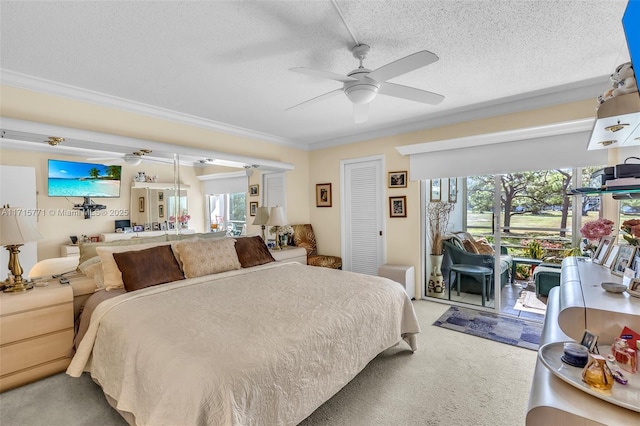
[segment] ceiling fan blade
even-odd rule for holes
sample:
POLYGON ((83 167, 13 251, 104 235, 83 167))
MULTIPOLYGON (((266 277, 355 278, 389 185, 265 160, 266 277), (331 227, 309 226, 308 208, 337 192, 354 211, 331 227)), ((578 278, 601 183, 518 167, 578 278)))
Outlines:
POLYGON ((367 121, 368 120, 370 103, 360 104, 355 104, 354 102, 353 106, 354 114, 354 122, 357 123, 362 123, 367 121))
POLYGON ((368 77, 379 82, 384 82, 398 76, 428 65, 435 62, 439 59, 437 55, 428 51, 423 50, 397 60, 381 67, 369 73, 367 76, 368 77))
POLYGON ((357 81, 357 79, 352 77, 331 72, 309 68, 303 67, 290 68, 289 71, 301 73, 314 77, 328 79, 338 81, 343 83, 357 81))
POLYGON ((387 82, 380 85, 378 93, 381 94, 428 104, 432 104, 434 105, 439 103, 444 99, 443 95, 438 94, 411 87, 410 87, 387 82))
POLYGON ((285 109, 285 111, 287 111, 300 106, 312 104, 330 97, 343 92, 343 88, 339 88, 308 100, 285 109))

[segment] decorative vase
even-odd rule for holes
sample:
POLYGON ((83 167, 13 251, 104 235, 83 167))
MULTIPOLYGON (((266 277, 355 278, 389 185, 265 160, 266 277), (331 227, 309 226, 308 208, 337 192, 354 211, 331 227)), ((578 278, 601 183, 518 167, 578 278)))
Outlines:
POLYGON ((441 269, 443 259, 443 255, 430 255, 432 270, 429 276, 428 287, 428 297, 445 298, 445 285, 441 269))

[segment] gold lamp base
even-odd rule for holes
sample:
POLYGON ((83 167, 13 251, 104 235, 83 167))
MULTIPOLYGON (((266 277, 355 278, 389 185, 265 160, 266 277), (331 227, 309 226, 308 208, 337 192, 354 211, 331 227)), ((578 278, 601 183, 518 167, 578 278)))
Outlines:
POLYGON ((5 281, 5 285, 11 285, 3 291, 6 293, 16 293, 25 292, 33 289, 35 287, 23 280, 22 275, 23 271, 18 258, 19 248, 22 244, 8 245, 4 247, 9 251, 9 259, 8 268, 15 278, 13 284, 9 283, 5 281))

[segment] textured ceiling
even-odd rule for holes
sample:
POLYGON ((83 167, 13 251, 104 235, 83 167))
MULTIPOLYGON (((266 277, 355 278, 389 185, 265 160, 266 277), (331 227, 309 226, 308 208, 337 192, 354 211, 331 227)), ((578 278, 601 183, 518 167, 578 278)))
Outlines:
POLYGON ((206 124, 303 147, 316 148, 382 134, 423 127, 481 108, 490 115, 492 106, 555 90, 599 84, 597 91, 579 94, 582 98, 595 97, 608 86, 606 78, 618 64, 629 60, 621 20, 628 0, 478 1, 437 0, 423 1, 337 1, 357 41, 372 46, 364 65, 371 70, 422 49, 438 54, 440 61, 397 78, 391 81, 444 95, 446 99, 436 107, 379 95, 372 103, 368 122, 354 125, 351 103, 342 95, 302 108, 284 112, 286 108, 342 86, 337 81, 321 80, 287 71, 293 67, 310 67, 345 74, 359 65, 348 50, 355 44, 331 1, 98 2, 25 2, 1 1, 0 6, 0 52, 3 84, 12 84, 16 77, 30 76, 208 120, 206 124))

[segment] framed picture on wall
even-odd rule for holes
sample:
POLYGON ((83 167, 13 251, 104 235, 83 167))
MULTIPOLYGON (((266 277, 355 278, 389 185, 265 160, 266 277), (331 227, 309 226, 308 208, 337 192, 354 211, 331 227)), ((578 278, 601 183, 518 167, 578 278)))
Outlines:
POLYGON ((145 197, 139 197, 139 212, 144 212, 145 210, 145 197))
POLYGON ((448 202, 451 203, 456 203, 457 201, 457 178, 449 178, 448 182, 449 184, 448 202))
POLYGON ((396 217, 407 217, 406 210, 406 196, 396 196, 394 197, 389 197, 389 201, 390 215, 391 218, 396 217))
POLYGON ((322 184, 316 184, 316 203, 317 207, 332 207, 332 202, 331 183, 324 183, 322 184))
POLYGON ((430 191, 430 201, 432 202, 441 201, 441 179, 433 179, 431 180, 430 191))
POLYGON ((257 209, 258 207, 258 202, 250 202, 250 216, 256 216, 257 209))
POLYGON ((164 194, 163 192, 159 192, 158 195, 158 201, 163 201, 164 199, 164 194))
POLYGON ((397 171, 393 172, 388 172, 388 188, 407 188, 407 171, 397 171))
POLYGON ((159 217, 162 218, 164 217, 164 205, 162 204, 161 203, 158 207, 158 209, 159 217))
POLYGON ((259 194, 259 185, 257 184, 253 184, 255 185, 249 185, 249 195, 253 197, 254 196, 258 196, 259 194))

